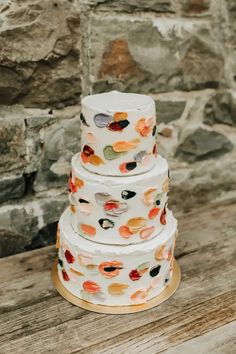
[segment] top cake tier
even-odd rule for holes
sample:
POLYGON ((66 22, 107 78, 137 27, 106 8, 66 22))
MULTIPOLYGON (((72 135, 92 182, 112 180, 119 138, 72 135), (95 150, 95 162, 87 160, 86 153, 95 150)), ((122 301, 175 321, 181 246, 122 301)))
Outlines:
POLYGON ((155 103, 151 97, 144 95, 118 92, 113 90, 112 92, 88 96, 82 99, 82 107, 81 120, 82 124, 81 143, 81 153, 80 158, 82 166, 90 171, 101 175, 118 176, 141 174, 151 169, 154 165, 157 154, 157 149, 155 140, 156 130, 156 126, 155 103))

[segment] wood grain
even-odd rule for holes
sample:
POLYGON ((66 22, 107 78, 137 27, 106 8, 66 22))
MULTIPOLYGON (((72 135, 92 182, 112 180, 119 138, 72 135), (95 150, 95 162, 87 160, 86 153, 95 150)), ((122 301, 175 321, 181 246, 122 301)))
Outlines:
POLYGON ((228 324, 206 333, 200 337, 196 337, 180 345, 173 348, 168 349, 163 353, 168 354, 181 354, 185 353, 198 354, 204 353, 213 354, 225 354, 223 353, 231 354, 235 354, 236 342, 236 321, 235 321, 228 324))
POLYGON ((0 353, 22 353, 26 352, 35 353, 110 353, 156 353, 165 352, 169 353, 192 352, 191 347, 197 346, 202 350, 197 353, 209 353, 203 343, 209 339, 210 349, 213 353, 218 344, 216 335, 214 343, 214 333, 219 333, 220 345, 224 353, 231 353, 231 346, 226 343, 235 343, 233 322, 236 318, 236 216, 236 204, 224 206, 213 206, 195 210, 179 217, 179 225, 180 233, 176 255, 182 269, 182 282, 176 294, 169 300, 158 307, 142 313, 121 316, 113 315, 104 315, 87 312, 72 305, 60 297, 53 288, 50 278, 50 270, 55 254, 54 248, 50 247, 10 257, 0 260, 0 309, 1 313, 0 324, 0 353))

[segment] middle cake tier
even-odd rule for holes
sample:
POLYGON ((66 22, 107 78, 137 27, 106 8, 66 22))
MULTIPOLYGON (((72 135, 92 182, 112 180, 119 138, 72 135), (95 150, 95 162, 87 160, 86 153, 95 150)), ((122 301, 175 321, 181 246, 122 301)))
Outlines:
POLYGON ((71 215, 71 224, 75 232, 86 238, 99 243, 123 245, 138 243, 157 236, 162 230, 166 222, 166 212, 167 194, 169 187, 169 178, 168 165, 166 160, 158 155, 155 165, 152 170, 140 175, 134 176, 120 177, 102 176, 86 171, 79 163, 79 153, 72 158, 72 171, 69 180, 69 195, 71 215))

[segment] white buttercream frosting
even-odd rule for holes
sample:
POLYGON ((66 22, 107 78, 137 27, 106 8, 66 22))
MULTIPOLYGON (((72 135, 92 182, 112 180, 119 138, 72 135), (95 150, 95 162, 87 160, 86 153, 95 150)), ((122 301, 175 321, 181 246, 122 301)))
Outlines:
POLYGON ((62 216, 59 223, 60 236, 59 237, 59 258, 58 271, 60 279, 66 289, 76 296, 96 304, 100 304, 112 306, 130 305, 139 303, 143 303, 154 297, 164 290, 172 276, 173 254, 177 230, 177 222, 170 211, 167 212, 167 223, 160 235, 157 237, 141 244, 125 246, 104 245, 84 239, 74 232, 70 224, 70 213, 68 209, 62 216))
POLYGON ((75 231, 86 238, 96 242, 111 244, 129 244, 138 243, 157 236, 163 228, 163 221, 165 221, 163 215, 165 206, 167 201, 168 177, 168 165, 166 160, 160 156, 156 159, 154 168, 142 175, 121 177, 102 176, 89 172, 79 165, 78 154, 72 158, 72 172, 69 198, 72 205, 71 212, 71 222, 75 231), (91 232, 86 232, 86 225, 91 226, 91 232))
POLYGON ((149 170, 154 166, 156 154, 155 139, 155 128, 156 122, 155 103, 151 97, 144 95, 118 92, 114 91, 111 92, 88 96, 82 99, 82 113, 81 118, 82 122, 81 143, 82 148, 81 161, 82 165, 92 172, 104 175, 130 175, 142 173, 149 170))

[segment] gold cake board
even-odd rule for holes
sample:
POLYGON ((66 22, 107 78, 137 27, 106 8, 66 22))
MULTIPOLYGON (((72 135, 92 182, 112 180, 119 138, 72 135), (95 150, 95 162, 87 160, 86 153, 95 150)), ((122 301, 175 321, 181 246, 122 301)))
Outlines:
POLYGON ((80 299, 68 291, 62 284, 59 278, 57 268, 57 258, 53 265, 51 275, 53 283, 60 295, 73 304, 84 309, 95 312, 99 313, 110 314, 129 314, 139 312, 150 309, 162 303, 172 296, 177 289, 179 285, 181 277, 181 271, 179 266, 176 260, 174 260, 173 269, 173 274, 170 282, 167 286, 164 291, 152 299, 143 304, 138 305, 116 306, 110 306, 93 304, 81 299, 80 299))

